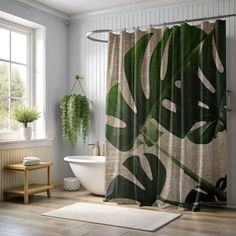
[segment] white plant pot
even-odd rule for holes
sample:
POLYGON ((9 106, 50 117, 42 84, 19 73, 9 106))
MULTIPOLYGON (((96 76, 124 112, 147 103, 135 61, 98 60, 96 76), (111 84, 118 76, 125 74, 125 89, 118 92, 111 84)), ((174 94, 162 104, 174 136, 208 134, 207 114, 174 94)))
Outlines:
POLYGON ((20 130, 20 135, 21 139, 30 140, 32 136, 32 129, 33 128, 29 127, 24 128, 26 127, 21 127, 20 130))

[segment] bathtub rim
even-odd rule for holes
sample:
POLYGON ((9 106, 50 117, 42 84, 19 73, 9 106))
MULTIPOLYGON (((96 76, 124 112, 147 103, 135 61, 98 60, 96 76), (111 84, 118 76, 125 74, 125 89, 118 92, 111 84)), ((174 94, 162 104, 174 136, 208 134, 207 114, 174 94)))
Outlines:
POLYGON ((88 156, 83 155, 79 156, 68 156, 64 157, 64 161, 71 163, 83 163, 100 164, 105 164, 105 156, 88 156), (89 159, 90 157, 92 159, 89 159), (98 157, 97 159, 95 158, 98 157), (86 159, 87 157, 88 159, 86 159), (82 159, 83 158, 85 159, 82 159))

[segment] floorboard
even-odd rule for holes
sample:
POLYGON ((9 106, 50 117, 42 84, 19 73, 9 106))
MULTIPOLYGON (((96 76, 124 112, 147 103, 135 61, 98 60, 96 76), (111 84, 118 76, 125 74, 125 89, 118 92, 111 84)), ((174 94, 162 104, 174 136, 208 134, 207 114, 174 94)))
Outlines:
MULTIPOLYGON (((180 211, 174 207, 169 207, 165 209, 160 209, 163 211, 182 213, 182 217, 172 222, 166 226, 154 232, 147 232, 127 229, 118 227, 98 225, 99 224, 86 223, 77 221, 60 219, 40 216, 40 214, 45 212, 72 204, 78 202, 82 202, 103 203, 103 198, 89 194, 86 190, 81 190, 77 192, 67 192, 62 190, 60 186, 52 190, 52 197, 48 199, 45 194, 39 194, 30 197, 30 204, 27 205, 23 204, 23 197, 14 197, 4 202, 0 202, 0 236, 46 236, 117 236, 172 236, 210 236, 214 235, 231 236, 236 236, 236 210, 220 208, 203 208, 200 212, 180 211)), ((155 210, 159 210, 158 208, 146 207, 148 209, 155 210)), ((126 206, 129 207, 138 207, 136 206, 126 206)))

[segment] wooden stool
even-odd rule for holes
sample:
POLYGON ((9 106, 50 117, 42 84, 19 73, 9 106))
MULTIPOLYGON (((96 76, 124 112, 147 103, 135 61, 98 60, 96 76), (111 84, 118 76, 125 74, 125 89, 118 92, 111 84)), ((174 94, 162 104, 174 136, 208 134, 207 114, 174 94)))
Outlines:
POLYGON ((4 190, 4 197, 7 197, 8 194, 24 195, 24 203, 28 205, 29 199, 29 195, 42 192, 47 191, 47 196, 50 198, 52 185, 51 184, 51 167, 52 163, 50 162, 40 162, 40 164, 38 164, 26 166, 22 164, 13 164, 4 166, 4 169, 11 171, 23 171, 24 173, 24 185, 22 186, 11 188, 4 190), (47 168, 47 177, 48 179, 47 184, 29 184, 29 171, 40 169, 42 169, 43 168, 47 168))

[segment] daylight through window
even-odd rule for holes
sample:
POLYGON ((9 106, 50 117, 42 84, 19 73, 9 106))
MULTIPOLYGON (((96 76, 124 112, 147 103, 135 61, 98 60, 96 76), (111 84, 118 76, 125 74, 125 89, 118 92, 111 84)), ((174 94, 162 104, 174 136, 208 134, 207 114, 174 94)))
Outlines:
POLYGON ((5 26, 0 25, 0 133, 6 133, 18 130, 21 125, 16 121, 12 118, 12 114, 15 108, 24 104, 27 105, 31 105, 31 96, 30 91, 31 84, 30 67, 31 63, 30 52, 30 47, 31 33, 22 31, 17 29, 5 26))

